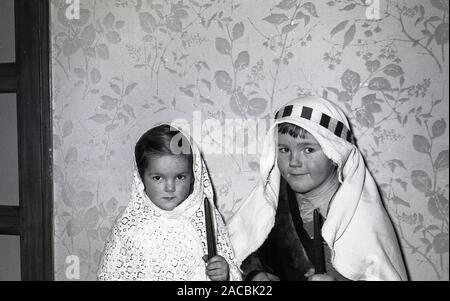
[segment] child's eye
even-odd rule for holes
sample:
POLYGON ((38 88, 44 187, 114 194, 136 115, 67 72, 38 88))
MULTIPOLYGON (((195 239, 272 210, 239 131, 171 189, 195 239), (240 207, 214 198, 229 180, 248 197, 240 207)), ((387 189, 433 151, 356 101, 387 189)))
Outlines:
POLYGON ((153 180, 157 181, 161 180, 161 176, 155 176, 154 175, 153 180))
POLYGON ((314 148, 308 147, 304 149, 305 153, 309 154, 314 152, 316 150, 314 148))
POLYGON ((178 175, 177 178, 178 180, 182 180, 186 179, 186 176, 182 175, 178 175))
POLYGON ((280 147, 279 150, 280 153, 285 153, 289 152, 289 149, 285 147, 280 147))

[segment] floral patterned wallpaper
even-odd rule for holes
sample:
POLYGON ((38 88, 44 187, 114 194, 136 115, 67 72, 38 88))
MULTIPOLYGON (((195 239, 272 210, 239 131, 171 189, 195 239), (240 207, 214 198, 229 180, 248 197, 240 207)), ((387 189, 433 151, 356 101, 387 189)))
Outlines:
MULTIPOLYGON (((189 121, 215 119, 224 127, 227 119, 244 120, 267 120, 278 107, 298 96, 316 94, 337 102, 348 114, 360 146, 383 194, 386 205, 398 232, 412 280, 449 280, 449 142, 448 138, 449 104, 448 86, 449 4, 446 0, 407 1, 397 0, 329 0, 312 2, 295 0, 82 0, 78 18, 68 19, 66 0, 52 0, 52 74, 54 139, 55 249, 55 275, 58 280, 94 280, 105 239, 116 217, 127 203, 130 189, 133 148, 139 136, 155 123, 180 118, 189 121), (73 263, 81 264, 78 275, 73 263)), ((227 220, 255 183, 258 167, 258 156, 237 152, 221 155, 210 153, 205 154, 216 190, 218 207, 227 220)), ((209 126, 204 126, 203 137, 208 137, 209 126)), ((224 144, 235 137, 224 135, 224 144)))

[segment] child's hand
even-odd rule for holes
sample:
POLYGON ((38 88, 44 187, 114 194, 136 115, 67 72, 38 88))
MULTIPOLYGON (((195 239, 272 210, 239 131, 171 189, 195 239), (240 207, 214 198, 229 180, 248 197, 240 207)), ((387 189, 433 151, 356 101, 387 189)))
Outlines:
MULTIPOLYGON (((229 277, 229 266, 226 260, 221 256, 217 255, 207 261, 206 269, 206 273, 209 278, 213 281, 227 281, 229 277)), ((206 262, 206 254, 204 258, 206 262)))
POLYGON ((259 272, 261 273, 257 273, 251 280, 252 281, 280 281, 279 277, 270 273, 264 272, 259 272))
POLYGON ((315 272, 314 268, 312 268, 304 275, 308 280, 309 281, 333 281, 337 280, 335 279, 331 276, 326 274, 315 274, 315 272))

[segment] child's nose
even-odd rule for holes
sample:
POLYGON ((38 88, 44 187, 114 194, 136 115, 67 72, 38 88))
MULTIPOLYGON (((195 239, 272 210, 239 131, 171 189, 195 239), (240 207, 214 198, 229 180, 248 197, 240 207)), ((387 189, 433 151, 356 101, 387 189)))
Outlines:
POLYGON ((290 167, 301 167, 303 165, 301 155, 297 153, 292 153, 290 157, 290 159, 289 163, 290 167))
POLYGON ((174 192, 175 190, 175 184, 173 180, 169 179, 167 181, 166 179, 165 186, 165 191, 168 192, 174 192))

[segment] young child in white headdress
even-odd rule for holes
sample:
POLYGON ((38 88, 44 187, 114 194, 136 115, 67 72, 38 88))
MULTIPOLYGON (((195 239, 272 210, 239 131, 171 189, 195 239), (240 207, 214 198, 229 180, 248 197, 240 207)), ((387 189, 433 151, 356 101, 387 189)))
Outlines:
POLYGON ((406 271, 394 229, 382 202, 375 182, 367 168, 353 138, 349 124, 343 112, 329 101, 314 97, 292 101, 277 112, 274 124, 267 134, 260 162, 261 180, 228 224, 231 239, 238 262, 242 267, 246 280, 407 280, 406 271), (314 223, 314 212, 324 220, 322 229, 314 223), (319 264, 324 271, 315 271, 319 264), (324 253, 321 259, 318 255, 320 250, 324 253))
POLYGON ((168 125, 164 124, 149 130, 140 138, 135 147, 135 166, 131 200, 124 212, 117 220, 108 239, 98 272, 98 280, 178 280, 196 281, 211 280, 215 281, 240 280, 241 276, 233 253, 226 228, 220 215, 213 203, 214 195, 207 169, 198 149, 181 131, 168 125), (213 231, 206 220, 207 208, 204 203, 210 201, 210 219, 213 231), (208 245, 211 241, 215 243, 217 254, 210 254, 211 250, 208 245), (214 238, 208 241, 207 236, 214 238), (210 258, 206 258, 207 253, 210 258))

